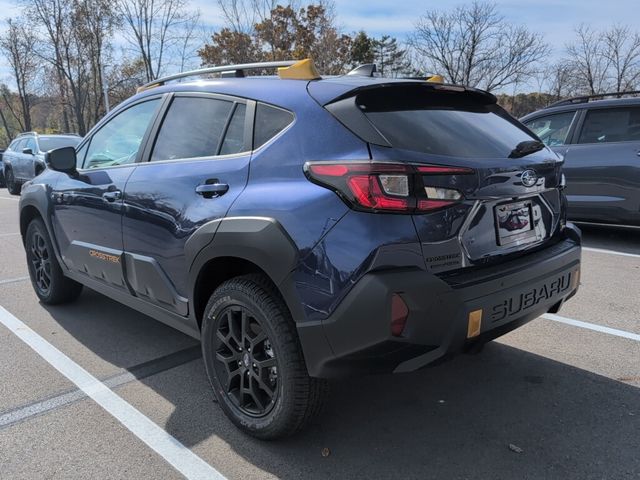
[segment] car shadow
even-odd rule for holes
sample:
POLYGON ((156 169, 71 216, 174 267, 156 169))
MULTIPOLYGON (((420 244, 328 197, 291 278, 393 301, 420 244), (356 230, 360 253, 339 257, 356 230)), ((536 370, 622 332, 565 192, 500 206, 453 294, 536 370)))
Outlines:
MULTIPOLYGON (((332 392, 324 412, 311 426, 293 438, 272 442, 260 442, 237 431, 213 401, 200 358, 139 380, 173 405, 173 411, 161 427, 232 478, 229 459, 216 458, 209 440, 221 439, 247 462, 280 478, 443 478, 447 479, 488 478, 577 478, 640 478, 640 389, 527 352, 494 342, 477 355, 461 356, 445 364, 410 374, 364 377, 332 382, 332 392)), ((96 293, 87 290, 72 307, 46 307, 59 325, 101 358, 124 369, 131 369, 133 358, 124 353, 128 346, 145 341, 143 331, 152 339, 162 335, 182 346, 195 344, 181 334, 96 293)), ((142 405, 136 407, 153 418, 154 413, 142 405)))
POLYGON ((640 228, 635 228, 585 224, 578 224, 579 228, 583 231, 583 245, 587 247, 598 248, 617 251, 625 253, 640 254, 640 228))

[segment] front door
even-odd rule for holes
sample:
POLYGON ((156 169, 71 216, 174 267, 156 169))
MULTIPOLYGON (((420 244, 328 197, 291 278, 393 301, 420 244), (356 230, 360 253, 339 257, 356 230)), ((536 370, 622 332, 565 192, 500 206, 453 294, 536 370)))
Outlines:
POLYGON ((575 144, 569 145, 566 150, 564 170, 567 180, 566 192, 569 203, 570 218, 580 220, 599 221, 609 223, 625 223, 631 221, 639 221, 640 213, 640 107, 593 108, 587 112, 575 144))
POLYGON ((94 280, 122 290, 126 290, 122 265, 122 226, 123 194, 127 181, 135 169, 136 161, 140 155, 141 146, 160 102, 159 97, 132 105, 115 114, 98 128, 79 149, 78 156, 79 169, 77 175, 61 174, 53 192, 54 204, 53 226, 63 262, 73 272, 85 275, 94 280))
POLYGON ((195 230, 206 223, 224 216, 247 182, 251 147, 251 114, 254 102, 217 95, 182 93, 174 96, 160 127, 155 142, 149 142, 145 155, 149 162, 142 162, 130 177, 125 190, 125 216, 123 222, 123 231, 127 278, 129 284, 137 296, 182 316, 188 315, 188 267, 185 254, 185 244, 195 230))

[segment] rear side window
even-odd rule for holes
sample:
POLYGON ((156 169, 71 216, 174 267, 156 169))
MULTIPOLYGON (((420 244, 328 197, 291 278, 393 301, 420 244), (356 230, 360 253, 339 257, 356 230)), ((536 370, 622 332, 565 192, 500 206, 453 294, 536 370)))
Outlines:
POLYGON ((221 146, 221 141, 234 106, 233 102, 219 99, 196 97, 176 97, 169 108, 159 132, 152 154, 151 161, 182 159, 217 156, 221 146))
POLYGON ((401 88, 376 89, 360 94, 356 99, 356 104, 369 120, 389 142, 393 147, 436 155, 475 158, 507 157, 520 142, 537 140, 510 119, 501 107, 476 94, 460 92, 425 90, 424 86, 414 85, 401 88))
POLYGON ((227 129, 220 153, 220 155, 226 155, 238 153, 248 149, 245 148, 245 140, 244 136, 245 132, 246 106, 243 104, 237 104, 232 118, 227 129))
POLYGON ((254 134, 254 149, 258 148, 264 144, 283 130, 293 122, 294 118, 293 114, 286 110, 264 104, 259 103, 256 108, 256 112, 254 134))
POLYGON ((578 142, 579 143, 602 143, 632 141, 640 141, 640 107, 624 107, 620 108, 598 109, 589 111, 586 116, 578 142))
POLYGON ((525 122, 526 125, 547 145, 551 146, 564 145, 572 123, 575 116, 575 111, 571 111, 549 115, 525 122))

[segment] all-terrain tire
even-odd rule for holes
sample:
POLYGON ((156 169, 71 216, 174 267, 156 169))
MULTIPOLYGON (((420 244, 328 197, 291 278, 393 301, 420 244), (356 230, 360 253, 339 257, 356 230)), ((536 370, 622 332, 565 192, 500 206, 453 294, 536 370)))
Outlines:
POLYGON ((20 195, 21 189, 21 184, 15 180, 14 173, 13 175, 12 169, 7 169, 5 172, 5 181, 7 188, 8 192, 13 195, 20 195))
POLYGON ((319 414, 328 392, 327 380, 312 378, 308 375, 294 321, 278 291, 265 276, 253 274, 233 278, 221 284, 212 295, 205 309, 202 330, 202 349, 206 371, 216 398, 224 412, 235 425, 248 434, 261 439, 276 439, 289 436, 300 430, 319 414), (262 363, 272 365, 265 376, 262 368, 258 369, 262 363), (256 392, 245 395, 239 393, 255 387, 256 392), (262 402, 253 401, 255 397, 263 397, 262 402), (274 393, 271 398, 267 393, 271 387, 274 393), (261 342, 252 343, 252 334, 255 341, 264 338, 261 342), (238 382, 239 388, 233 389, 234 382, 238 382), (248 334, 244 336, 245 324, 248 334), (245 406, 238 397, 245 400, 245 406), (234 326, 240 321, 241 327, 234 326))
POLYGON ((42 219, 36 217, 28 225, 25 237, 25 247, 30 278, 36 294, 42 303, 52 305, 68 303, 77 299, 83 288, 81 284, 71 279, 65 277, 55 255, 50 237, 42 219))

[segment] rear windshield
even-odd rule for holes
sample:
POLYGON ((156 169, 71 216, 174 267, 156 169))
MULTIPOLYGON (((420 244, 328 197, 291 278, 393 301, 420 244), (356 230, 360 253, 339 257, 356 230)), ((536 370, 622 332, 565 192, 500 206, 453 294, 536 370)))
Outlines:
POLYGON ((42 136, 38 138, 39 143, 39 147, 40 151, 45 152, 56 149, 65 147, 74 146, 74 147, 82 140, 78 137, 42 137, 42 136))
POLYGON ((535 140, 524 128, 519 126, 496 104, 483 102, 481 97, 475 97, 467 93, 426 91, 422 89, 406 87, 401 90, 396 88, 390 89, 381 94, 378 89, 358 95, 356 103, 361 110, 393 147, 437 155, 480 158, 495 157, 507 157, 520 142, 535 140))

